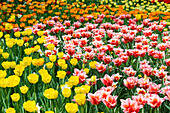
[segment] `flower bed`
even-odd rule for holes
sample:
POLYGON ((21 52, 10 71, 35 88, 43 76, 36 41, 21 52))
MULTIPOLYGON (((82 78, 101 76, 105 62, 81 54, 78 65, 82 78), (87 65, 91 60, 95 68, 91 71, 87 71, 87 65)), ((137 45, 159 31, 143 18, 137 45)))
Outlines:
POLYGON ((165 112, 169 112, 170 108, 169 102, 170 100, 170 78, 169 74, 170 66, 170 44, 169 5, 164 3, 161 7, 159 2, 157 8, 153 3, 141 1, 139 2, 145 7, 138 7, 139 1, 135 2, 125 1, 119 1, 107 3, 109 1, 94 1, 87 3, 88 1, 81 2, 65 1, 49 1, 44 2, 30 1, 19 1, 23 5, 19 5, 19 2, 10 0, 8 3, 2 2, 0 37, 0 85, 1 89, 0 100, 0 112, 13 113, 24 113, 28 112, 49 113, 77 113, 92 113, 96 112, 115 113, 139 113, 150 112, 154 113, 165 112), (9 2, 15 2, 15 5, 9 2), (150 3, 151 7, 147 7, 150 3), (158 8, 162 11, 157 11, 158 8))

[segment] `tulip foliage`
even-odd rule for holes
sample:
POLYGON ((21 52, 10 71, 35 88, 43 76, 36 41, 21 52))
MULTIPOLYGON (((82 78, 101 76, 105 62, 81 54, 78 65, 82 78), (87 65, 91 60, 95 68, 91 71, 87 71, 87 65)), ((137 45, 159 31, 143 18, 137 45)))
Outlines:
POLYGON ((155 113, 168 113, 170 110, 170 21, 170 5, 168 1, 164 0, 154 0, 150 1, 140 0, 88 0, 82 0, 78 1, 70 0, 46 0, 42 1, 30 0, 9 0, 5 2, 0 2, 0 25, 0 91, 0 113, 68 113, 95 113, 99 112, 110 113, 142 113, 146 112, 155 113))

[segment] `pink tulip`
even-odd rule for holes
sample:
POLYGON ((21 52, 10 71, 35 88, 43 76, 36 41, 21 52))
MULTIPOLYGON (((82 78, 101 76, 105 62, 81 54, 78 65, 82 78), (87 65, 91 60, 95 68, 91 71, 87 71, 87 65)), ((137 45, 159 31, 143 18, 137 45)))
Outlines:
POLYGON ((137 104, 144 106, 146 102, 146 101, 145 97, 141 94, 140 94, 136 96, 132 96, 132 99, 137 102, 139 103, 137 104))
POLYGON ((126 79, 124 79, 124 86, 125 86, 129 89, 133 89, 137 84, 137 78, 135 77, 129 77, 126 79))
POLYGON ((122 64, 123 60, 120 58, 115 58, 117 59, 113 59, 112 62, 114 62, 114 65, 118 67, 122 64))
POLYGON ((112 57, 108 55, 109 56, 105 56, 104 55, 103 60, 105 64, 109 64, 112 60, 111 59, 112 57))
POLYGON ((161 83, 160 85, 159 83, 158 85, 155 83, 150 83, 149 85, 148 92, 151 94, 159 94, 160 92, 161 83))
POLYGON ((147 104, 151 106, 153 108, 157 108, 161 105, 164 100, 165 99, 161 98, 156 94, 151 94, 147 99, 146 97, 147 103, 147 104))
POLYGON ((144 89, 148 89, 149 87, 149 79, 144 80, 144 78, 140 78, 142 79, 138 79, 139 88, 140 87, 144 89))
POLYGON ((121 100, 121 108, 122 108, 124 113, 138 113, 141 107, 142 106, 139 106, 138 102, 130 99, 131 98, 127 98, 126 100, 121 99, 120 102, 121 100))
POLYGON ((108 74, 105 74, 104 78, 100 78, 100 79, 104 85, 108 86, 112 86, 114 78, 109 76, 108 74))
POLYGON ((103 64, 103 62, 101 63, 97 63, 96 65, 96 69, 97 69, 99 73, 101 73, 105 72, 106 69, 106 65, 103 64))
POLYGON ((93 93, 95 94, 89 93, 88 94, 88 99, 86 99, 92 103, 90 104, 97 105, 102 101, 101 99, 101 95, 99 94, 93 93))
POLYGON ((108 108, 113 109, 116 105, 117 101, 115 100, 117 100, 117 96, 113 96, 109 95, 106 97, 107 98, 103 100, 103 102, 108 108))

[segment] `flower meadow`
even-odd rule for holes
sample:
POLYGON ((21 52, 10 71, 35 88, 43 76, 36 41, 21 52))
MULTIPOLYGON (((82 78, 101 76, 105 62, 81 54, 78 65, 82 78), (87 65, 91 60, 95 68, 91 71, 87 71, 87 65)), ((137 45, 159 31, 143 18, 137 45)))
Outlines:
POLYGON ((169 113, 170 111, 170 20, 170 4, 169 0, 38 0, 1 0, 0 5, 0 113, 169 113))

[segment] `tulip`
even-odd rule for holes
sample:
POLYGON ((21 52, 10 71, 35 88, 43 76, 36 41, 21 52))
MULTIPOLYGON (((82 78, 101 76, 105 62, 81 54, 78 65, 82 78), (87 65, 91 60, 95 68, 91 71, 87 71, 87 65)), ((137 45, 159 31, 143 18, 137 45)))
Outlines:
POLYGON ((130 99, 131 98, 127 98, 126 100, 121 99, 120 102, 121 100, 121 107, 123 110, 123 112, 127 112, 130 113, 135 112, 133 113, 138 113, 141 107, 137 104, 139 103, 135 101, 130 99))
POLYGON ((147 104, 148 104, 153 108, 157 108, 161 105, 164 100, 165 99, 161 98, 156 94, 151 94, 147 99, 147 104))
POLYGON ((103 102, 108 108, 113 109, 116 105, 117 101, 115 100, 117 100, 117 96, 113 96, 109 95, 105 98, 107 99, 102 100, 103 102))

